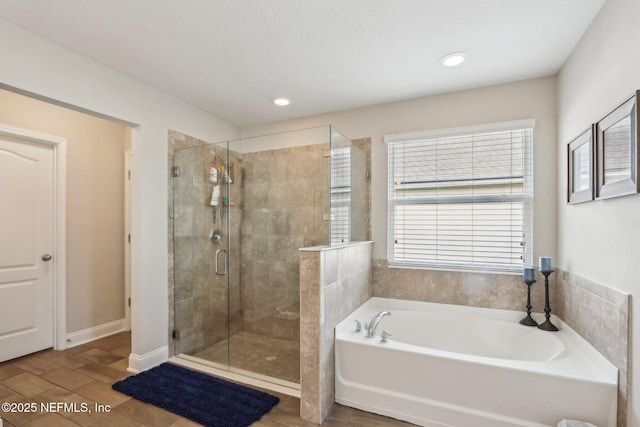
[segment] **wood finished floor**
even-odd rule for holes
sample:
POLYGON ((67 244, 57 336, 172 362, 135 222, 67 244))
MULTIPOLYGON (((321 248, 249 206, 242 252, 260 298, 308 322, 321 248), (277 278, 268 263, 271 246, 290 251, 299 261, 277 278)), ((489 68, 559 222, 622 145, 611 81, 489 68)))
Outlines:
MULTIPOLYGON (((63 351, 47 350, 0 364, 0 403, 11 402, 26 404, 36 403, 38 410, 31 413, 8 413, 0 410, 0 417, 3 421, 3 427, 57 427, 80 426, 92 427, 113 426, 187 427, 200 425, 160 408, 131 398, 112 389, 110 385, 130 375, 126 371, 130 349, 130 333, 121 333, 63 351), (60 402, 84 404, 93 409, 95 403, 111 407, 109 413, 75 413, 71 412, 47 413, 39 411, 40 402, 60 402)), ((412 424, 342 406, 337 404, 335 410, 322 426, 337 427, 363 427, 367 426, 384 427, 406 427, 412 424)), ((316 425, 299 419, 299 399, 267 391, 281 398, 280 403, 251 427, 312 427, 316 425)))

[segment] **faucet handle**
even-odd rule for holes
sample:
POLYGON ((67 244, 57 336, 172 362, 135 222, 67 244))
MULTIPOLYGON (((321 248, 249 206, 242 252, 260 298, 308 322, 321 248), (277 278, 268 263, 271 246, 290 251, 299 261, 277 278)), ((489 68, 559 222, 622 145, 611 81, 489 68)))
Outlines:
POLYGON ((387 332, 388 331, 383 331, 381 335, 380 343, 386 343, 388 337, 392 336, 393 335, 387 332))
POLYGON ((355 332, 356 330, 356 332, 360 332, 362 328, 362 325, 360 321, 359 320, 355 320, 356 324, 355 332))

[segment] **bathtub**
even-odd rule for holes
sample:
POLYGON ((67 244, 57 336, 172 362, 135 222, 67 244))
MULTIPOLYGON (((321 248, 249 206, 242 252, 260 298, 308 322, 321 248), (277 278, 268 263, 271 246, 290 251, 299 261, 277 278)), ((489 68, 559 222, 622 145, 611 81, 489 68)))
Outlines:
POLYGON ((426 426, 489 427, 526 426, 530 427, 555 426, 561 419, 574 419, 591 422, 599 427, 615 427, 617 403, 617 369, 583 339, 556 317, 551 321, 560 328, 560 332, 547 332, 517 323, 525 315, 519 312, 379 298, 372 298, 336 326, 336 403, 426 426), (387 309, 393 314, 382 319, 373 338, 366 338, 366 331, 355 332, 356 321, 369 322, 374 314, 387 309), (385 344, 379 341, 382 331, 392 334, 385 344))

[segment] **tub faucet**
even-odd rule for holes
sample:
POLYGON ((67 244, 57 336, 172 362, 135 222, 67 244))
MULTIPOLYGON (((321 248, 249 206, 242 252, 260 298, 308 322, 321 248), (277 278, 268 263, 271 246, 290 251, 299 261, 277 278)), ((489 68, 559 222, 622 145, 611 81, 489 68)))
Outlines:
POLYGON ((378 325, 383 318, 383 317, 392 315, 391 314, 391 312, 387 311, 381 311, 373 317, 373 318, 369 323, 367 327, 367 332, 366 337, 371 338, 375 336, 375 332, 378 325))

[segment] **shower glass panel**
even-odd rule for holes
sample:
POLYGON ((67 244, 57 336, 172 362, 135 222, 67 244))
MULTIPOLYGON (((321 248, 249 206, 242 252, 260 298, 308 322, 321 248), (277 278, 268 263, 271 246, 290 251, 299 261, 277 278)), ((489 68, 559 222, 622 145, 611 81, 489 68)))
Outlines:
POLYGON ((232 301, 232 307, 239 306, 241 330, 230 338, 230 359, 232 368, 253 375, 275 378, 285 385, 299 384, 300 349, 299 294, 299 248, 328 244, 329 220, 324 216, 329 213, 328 172, 329 126, 323 127, 242 139, 230 142, 230 150, 241 155, 241 216, 238 230, 233 230, 231 239, 232 251, 240 253, 241 263, 237 273, 240 277, 241 289, 239 301, 232 301))
POLYGON ((330 188, 331 219, 330 224, 330 239, 331 245, 367 240, 368 232, 368 200, 367 173, 367 158, 365 153, 351 141, 334 128, 331 128, 330 188))
POLYGON ((175 353, 200 358, 204 357, 202 352, 207 351, 206 358, 215 367, 227 369, 229 365, 227 343, 229 335, 240 329, 239 313, 230 310, 229 299, 238 297, 238 278, 227 272, 239 264, 230 252, 230 226, 235 219, 229 216, 237 214, 229 209, 228 200, 233 199, 232 174, 228 172, 228 165, 234 161, 229 159, 228 143, 224 143, 174 150, 174 164, 173 193, 174 231, 174 333, 175 353), (212 351, 212 343, 223 343, 212 351))
POLYGON ((174 178, 174 203, 175 327, 180 330, 179 338, 174 340, 176 355, 215 367, 292 387, 299 387, 300 346, 299 299, 299 248, 330 244, 330 181, 329 176, 333 133, 330 125, 316 128, 249 138, 174 151, 174 165, 180 167, 180 178, 174 178), (210 182, 211 161, 216 161, 217 184, 210 182), (215 185, 219 185, 218 205, 210 205, 215 185))

